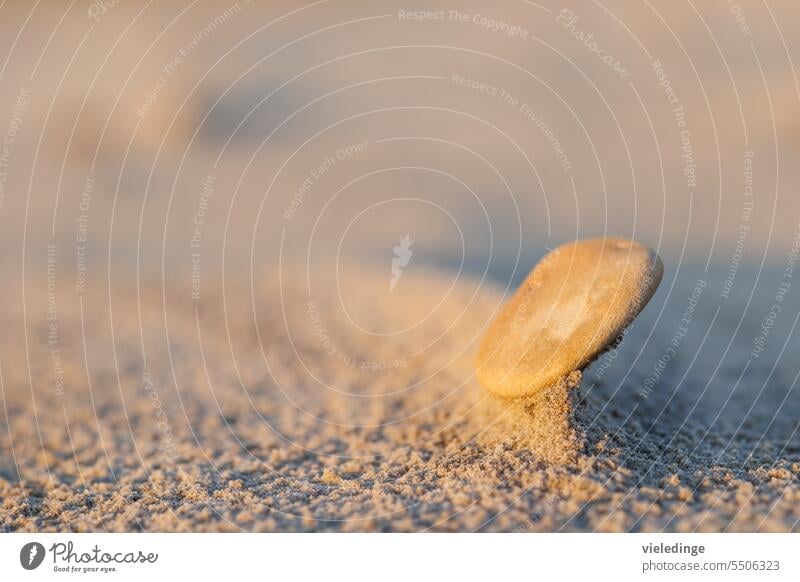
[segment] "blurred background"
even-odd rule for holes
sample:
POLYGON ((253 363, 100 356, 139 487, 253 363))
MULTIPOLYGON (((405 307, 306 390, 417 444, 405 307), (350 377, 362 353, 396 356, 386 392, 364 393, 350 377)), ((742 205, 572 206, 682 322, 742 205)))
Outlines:
POLYGON ((547 248, 575 238, 612 234, 637 238, 674 264, 782 263, 800 227, 797 156, 800 139, 796 39, 789 33, 800 21, 797 3, 591 3, 569 6, 521 1, 487 7, 479 3, 408 5, 396 2, 233 3, 205 2, 4 2, 0 39, 0 132, 13 131, 3 175, 0 216, 6 273, 20 273, 24 257, 39 267, 51 242, 57 245, 58 270, 76 271, 78 243, 85 243, 86 289, 104 285, 107 269, 169 275, 190 284, 192 268, 211 278, 223 268, 274 270, 281 250, 295 262, 359 256, 387 261, 403 233, 414 239, 415 265, 429 264, 518 279, 547 248))

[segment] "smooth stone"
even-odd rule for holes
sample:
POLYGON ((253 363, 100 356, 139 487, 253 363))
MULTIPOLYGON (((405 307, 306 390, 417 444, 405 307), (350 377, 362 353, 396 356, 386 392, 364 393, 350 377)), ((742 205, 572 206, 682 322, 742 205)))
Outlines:
POLYGON ((583 369, 618 339, 655 293, 663 274, 662 262, 654 251, 636 242, 620 238, 598 238, 576 241, 559 247, 544 257, 536 266, 490 326, 482 340, 476 362, 478 379, 484 388, 493 394, 507 398, 520 398, 530 396, 565 379, 574 371, 583 369))

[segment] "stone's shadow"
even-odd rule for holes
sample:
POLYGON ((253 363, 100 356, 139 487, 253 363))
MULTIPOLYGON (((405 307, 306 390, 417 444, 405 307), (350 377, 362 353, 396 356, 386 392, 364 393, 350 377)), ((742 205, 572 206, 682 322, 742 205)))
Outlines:
MULTIPOLYGON (((800 460, 800 400, 795 395, 800 364, 789 355, 800 349, 800 339, 793 331, 794 316, 776 320, 762 352, 752 351, 782 273, 769 270, 757 278, 755 272, 740 272, 737 292, 722 300, 720 274, 689 269, 666 280, 651 304, 615 347, 585 369, 578 414, 586 431, 588 448, 604 444, 618 448, 619 460, 640 472, 645 468, 647 481, 656 482, 672 474, 725 470, 741 475, 760 468, 769 471, 800 460), (698 282, 706 282, 697 294, 698 282), (750 291, 754 295, 748 306, 750 291)), ((784 314, 798 313, 797 298, 784 300, 784 314)))

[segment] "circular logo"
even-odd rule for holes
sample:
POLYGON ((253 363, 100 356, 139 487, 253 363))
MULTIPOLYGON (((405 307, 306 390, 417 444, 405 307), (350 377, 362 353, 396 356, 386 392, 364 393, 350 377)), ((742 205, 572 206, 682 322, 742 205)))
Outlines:
POLYGON ((43 545, 37 542, 30 542, 23 546, 20 552, 20 562, 23 568, 27 570, 33 570, 40 566, 44 559, 45 555, 45 549, 43 545))

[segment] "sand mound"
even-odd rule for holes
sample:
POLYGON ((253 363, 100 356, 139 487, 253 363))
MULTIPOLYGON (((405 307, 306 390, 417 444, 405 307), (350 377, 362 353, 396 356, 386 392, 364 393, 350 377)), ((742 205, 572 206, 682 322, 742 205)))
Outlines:
POLYGON ((510 400, 492 397, 484 398, 474 416, 475 425, 487 427, 481 437, 483 443, 511 442, 515 448, 528 450, 536 457, 549 463, 575 463, 585 447, 585 436, 576 416, 581 373, 577 370, 571 376, 542 392, 524 399, 510 400))

